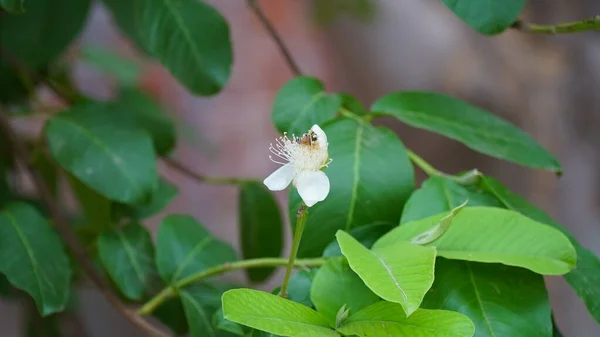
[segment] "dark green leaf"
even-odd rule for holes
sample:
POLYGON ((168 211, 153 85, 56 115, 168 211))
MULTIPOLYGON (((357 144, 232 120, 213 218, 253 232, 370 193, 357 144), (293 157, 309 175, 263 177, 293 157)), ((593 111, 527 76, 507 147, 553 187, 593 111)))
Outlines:
POLYGON ((214 310, 204 303, 205 291, 202 287, 197 286, 193 286, 180 290, 180 294, 188 323, 191 337, 200 337, 215 336, 215 330, 212 323, 212 315, 214 310))
POLYGON ((3 9, 10 13, 15 14, 20 14, 24 12, 25 11, 24 4, 25 0, 0 0, 0 9, 3 9))
POLYGON ((135 0, 135 7, 133 20, 137 23, 137 31, 146 50, 155 57, 184 85, 193 93, 199 95, 211 95, 216 93, 224 87, 230 76, 233 58, 228 24, 218 11, 204 2, 192 0, 135 0))
POLYGON ((115 109, 119 110, 120 118, 124 121, 134 124, 147 131, 152 137, 155 150, 160 155, 166 155, 174 148, 176 141, 176 132, 174 122, 168 118, 162 109, 152 97, 136 89, 130 88, 122 88, 118 99, 113 105, 115 109))
POLYGON ((440 0, 463 21, 472 28, 480 33, 487 35, 492 35, 500 33, 505 30, 516 21, 527 0, 504 0, 500 1, 486 0, 440 0))
POLYGON ((288 298, 293 301, 304 305, 308 307, 313 307, 313 304, 310 298, 310 293, 313 281, 315 276, 318 271, 317 269, 313 269, 309 270, 300 270, 290 277, 288 288, 288 298))
POLYGON ((188 331, 188 323, 185 314, 181 298, 172 298, 162 303, 152 314, 155 317, 159 320, 166 326, 170 328, 176 335, 185 335, 188 331))
POLYGON ((147 200, 157 185, 158 181, 156 169, 156 162, 152 146, 152 140, 148 134, 134 125, 124 123, 109 105, 96 102, 88 102, 74 106, 70 109, 55 116, 48 121, 45 128, 45 132, 50 150, 55 160, 67 171, 93 189, 109 199, 125 203, 139 203, 147 200))
POLYGON ((245 334, 244 327, 241 325, 230 321, 224 318, 222 308, 219 308, 215 313, 213 317, 213 324, 217 329, 229 332, 237 336, 244 336, 245 334))
POLYGON ((102 262, 111 278, 117 285, 123 294, 128 298, 134 300, 141 300, 145 295, 150 294, 156 284, 158 275, 155 268, 154 259, 154 248, 149 232, 143 227, 138 224, 132 223, 125 226, 112 228, 108 229, 101 234, 97 241, 99 255, 102 262))
POLYGON ((112 202, 89 187, 71 175, 67 175, 67 179, 83 213, 84 218, 83 223, 80 229, 85 228, 88 233, 93 236, 98 234, 103 230, 109 227, 113 224, 112 213, 112 202))
MULTIPOLYGON (((405 147, 395 134, 388 129, 349 119, 341 119, 324 126, 324 131, 328 134, 329 154, 333 161, 325 171, 329 178, 331 187, 328 197, 323 201, 310 208, 305 230, 298 255, 304 257, 321 255, 328 244, 332 241, 337 230, 341 229, 349 231, 356 227, 377 222, 398 223, 403 205, 414 188, 414 171, 409 161, 405 147)), ((295 214, 302 202, 296 190, 291 190, 289 208, 291 216, 295 214)), ((291 220, 294 227, 296 220, 293 216, 291 220)))
POLYGON ((135 206, 122 204, 115 204, 113 207, 118 218, 123 217, 128 217, 135 220, 141 220, 155 215, 164 209, 178 194, 178 187, 163 178, 159 178, 158 188, 155 189, 150 197, 149 203, 135 206))
POLYGON ((498 181, 489 177, 482 177, 482 187, 494 194, 503 205, 507 208, 518 212, 530 218, 558 229, 567 236, 576 250, 577 254, 577 263, 576 268, 564 276, 567 281, 585 303, 590 314, 600 323, 600 261, 594 253, 584 247, 571 235, 567 229, 550 218, 547 214, 524 199, 508 190, 498 181))
POLYGON ((315 276, 312 284, 311 293, 311 299, 319 313, 323 314, 329 321, 331 326, 336 326, 336 315, 342 307, 354 313, 380 300, 365 284, 358 275, 354 273, 345 260, 340 258, 334 258, 327 261, 319 270, 315 276))
POLYGON ((23 203, 15 203, 7 206, 0 213, 0 272, 6 275, 12 285, 26 292, 33 297, 41 314, 47 315, 64 310, 69 296, 71 271, 67 255, 64 251, 60 239, 46 220, 33 207, 23 203))
POLYGON ((137 0, 102 0, 102 2, 111 14, 114 22, 121 32, 125 34, 128 39, 136 46, 139 51, 146 52, 142 42, 141 35, 136 24, 135 17, 137 2, 137 0))
POLYGON ((435 132, 456 140, 471 148, 484 154, 534 168, 552 171, 560 173, 561 169, 560 165, 554 156, 546 150, 527 134, 508 122, 488 112, 457 99, 442 94, 429 92, 400 92, 387 95, 377 100, 373 105, 371 109, 374 113, 392 116, 414 127, 420 128, 435 132))
POLYGON ((310 77, 297 77, 286 83, 278 92, 275 99, 272 111, 272 119, 275 126, 279 132, 284 133, 285 132, 299 136, 305 133, 315 124, 322 124, 330 119, 334 118, 342 103, 340 95, 327 93, 324 88, 323 83, 318 79, 310 77))
POLYGON ((369 113, 369 112, 363 104, 355 97, 349 94, 341 94, 342 100, 342 107, 357 115, 365 115, 369 113))
MULTIPOLYGON (((135 62, 127 59, 113 52, 100 48, 87 46, 82 52, 82 59, 93 66, 113 76, 121 84, 127 86, 133 86, 137 84, 141 73, 141 66, 135 62)), ((134 2, 132 1, 120 1, 123 2, 134 2)))
MULTIPOLYGON (((242 252, 243 259, 248 259, 266 257, 277 257, 281 255, 283 240, 283 226, 282 219, 278 205, 272 194, 265 188, 263 184, 256 182, 250 182, 242 185, 240 190, 239 199, 239 221, 242 252)), ((274 272, 275 268, 260 268, 256 269, 247 269, 247 275, 252 282, 261 282, 265 280, 274 272)))
MULTIPOLYGON (((379 222, 373 224, 357 227, 352 229, 349 233, 354 238, 367 248, 370 249, 375 242, 382 236, 388 232, 396 226, 389 223, 379 222)), ((343 256, 337 240, 333 240, 327 247, 324 251, 323 256, 326 257, 330 257, 343 256)))
POLYGON ((157 238, 156 261, 159 273, 165 282, 173 284, 186 277, 211 267, 236 260, 236 253, 230 245, 215 238, 199 223, 192 216, 180 215, 168 215, 161 223, 157 238))
POLYGON ((438 259, 436 266, 436 278, 434 284, 424 300, 423 307, 433 309, 444 309, 459 312, 467 316, 474 322, 476 329, 475 337, 495 337, 500 336, 523 337, 552 337, 552 323, 550 317, 551 312, 547 293, 542 276, 520 268, 510 267, 498 264, 488 264, 438 259))

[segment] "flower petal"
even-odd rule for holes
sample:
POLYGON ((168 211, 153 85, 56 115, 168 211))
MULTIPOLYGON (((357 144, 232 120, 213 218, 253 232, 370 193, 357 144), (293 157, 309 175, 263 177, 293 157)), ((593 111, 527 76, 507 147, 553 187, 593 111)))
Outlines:
POLYGON ((328 149, 327 148, 328 146, 327 137, 324 131, 316 124, 310 129, 312 130, 317 136, 319 146, 322 148, 328 149))
POLYGON ((263 183, 266 185, 269 190, 274 191, 280 191, 285 189, 291 182, 293 180, 295 171, 293 165, 287 163, 278 169, 266 178, 263 183))
POLYGON ((300 173, 296 181, 296 186, 300 195, 307 206, 310 207, 320 201, 323 201, 328 195, 330 188, 330 183, 328 178, 324 172, 319 170, 320 171, 304 171, 300 173))

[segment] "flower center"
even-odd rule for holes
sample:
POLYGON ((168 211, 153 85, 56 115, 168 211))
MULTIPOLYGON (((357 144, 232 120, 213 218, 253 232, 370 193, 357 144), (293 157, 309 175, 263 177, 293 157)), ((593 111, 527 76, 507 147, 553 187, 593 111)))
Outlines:
POLYGON ((315 171, 321 169, 329 164, 327 146, 320 146, 317 139, 309 133, 298 138, 294 136, 290 139, 286 134, 276 139, 276 143, 271 145, 269 151, 278 158, 268 157, 274 162, 283 165, 290 163, 298 171, 310 170, 315 171))

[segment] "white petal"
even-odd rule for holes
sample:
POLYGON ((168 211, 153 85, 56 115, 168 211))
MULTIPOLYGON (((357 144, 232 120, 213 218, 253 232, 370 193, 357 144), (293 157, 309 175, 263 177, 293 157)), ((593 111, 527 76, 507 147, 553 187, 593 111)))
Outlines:
POLYGON ((330 188, 330 183, 328 178, 324 172, 319 170, 320 171, 304 171, 300 173, 296 181, 296 186, 300 195, 307 206, 310 207, 320 201, 323 201, 328 195, 330 188))
POLYGON ((295 171, 293 166, 289 163, 284 165, 278 169, 266 178, 263 183, 266 185, 269 190, 274 191, 280 191, 285 189, 291 182, 293 180, 295 171))
POLYGON ((327 141, 327 137, 324 131, 316 124, 310 129, 317 135, 318 142, 321 148, 323 148, 327 149, 328 145, 327 141))

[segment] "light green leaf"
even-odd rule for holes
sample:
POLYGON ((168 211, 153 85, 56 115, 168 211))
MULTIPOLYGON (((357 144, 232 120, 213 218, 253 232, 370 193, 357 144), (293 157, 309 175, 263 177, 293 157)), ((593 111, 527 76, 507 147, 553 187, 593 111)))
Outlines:
MULTIPOLYGON (((575 266, 576 260, 575 250, 567 238, 557 230, 512 211, 497 208, 477 206, 464 208, 453 220, 452 225, 444 235, 432 244, 437 248, 438 255, 447 258, 479 262, 498 263, 526 268, 538 273, 546 275, 559 275, 567 273, 575 266)), ((404 224, 388 233, 375 243, 373 249, 379 249, 408 241, 420 233, 426 231, 439 222, 447 214, 439 214, 434 216, 404 224)))
POLYGON ((81 56, 83 61, 113 76, 119 84, 127 86, 133 86, 137 84, 141 73, 141 66, 133 60, 129 60, 118 54, 109 50, 91 46, 87 46, 83 48, 81 56))
POLYGON ((134 300, 140 300, 146 295, 150 294, 157 282, 158 275, 155 268, 154 257, 154 248, 149 232, 143 227, 136 223, 132 223, 121 227, 114 227, 106 230, 99 237, 97 242, 98 252, 101 260, 106 270, 112 279, 127 298, 134 300))
POLYGON ((441 237, 449 228, 451 224, 453 219, 467 204, 469 200, 467 200, 451 210, 447 215, 440 219, 438 223, 426 231, 414 237, 410 242, 414 244, 426 245, 432 243, 441 237))
POLYGON ((110 105, 97 102, 88 102, 77 105, 56 115, 47 122, 45 129, 45 134, 51 154, 60 166, 93 189, 111 200, 127 203, 139 203, 147 200, 157 185, 156 161, 152 147, 152 142, 148 134, 135 126, 124 122, 110 109, 110 105))
POLYGON ((475 337, 495 337, 500 336, 523 337, 552 337, 552 330, 551 311, 547 293, 542 276, 521 268, 510 267, 497 264, 487 264, 452 260, 438 259, 436 266, 436 279, 433 286, 423 301, 423 307, 433 309, 445 309, 459 312, 467 316, 474 322, 476 329, 475 337))
POLYGON ((326 318, 312 309, 292 301, 268 293, 250 289, 236 289, 225 292, 222 299, 224 315, 226 319, 254 328, 282 336, 297 337, 310 337, 314 336, 325 337, 340 337, 338 333, 330 329, 326 318))
POLYGON ((353 272, 346 261, 341 258, 334 258, 328 260, 318 271, 313 281, 310 296, 318 312, 324 315, 329 321, 331 326, 336 326, 336 318, 340 308, 344 307, 352 313, 354 313, 380 300, 363 282, 360 277, 353 272))
POLYGON ((417 336, 422 337, 472 337, 474 333, 474 327, 472 322, 466 316, 452 311, 419 309, 409 317, 405 316, 399 304, 381 301, 376 303, 349 317, 343 326, 337 330, 346 335, 357 335, 361 337, 373 337, 386 336, 409 337, 417 336))
POLYGON ((0 211, 0 272, 6 276, 12 285, 26 292, 33 297, 40 313, 44 316, 64 310, 67 304, 69 294, 71 271, 68 258, 63 249, 60 239, 49 224, 38 212, 35 208, 24 203, 12 203, 0 211))
POLYGON ((491 35, 501 33, 517 20, 527 0, 504 0, 500 1, 486 0, 440 0, 464 22, 472 28, 482 34, 491 35))
POLYGON ((197 95, 212 95, 220 91, 227 82, 230 76, 233 58, 228 24, 220 13, 205 2, 193 0, 135 0, 135 7, 133 20, 137 23, 137 30, 142 44, 149 53, 160 61, 188 90, 197 95))
POLYGON ((272 119, 275 126, 279 132, 284 133, 285 132, 299 136, 305 133, 315 124, 322 124, 330 119, 334 118, 342 103, 340 95, 327 93, 324 88, 323 83, 318 79, 310 77, 297 77, 286 83, 278 92, 275 99, 272 111, 272 119))
POLYGON ((192 216, 180 215, 168 215, 161 223, 157 237, 156 261, 159 273, 165 282, 173 284, 186 277, 211 267, 236 260, 236 253, 230 245, 215 238, 199 223, 192 216))
POLYGON ((595 254, 581 245, 569 232, 566 228, 553 220, 544 212, 530 203, 520 196, 513 193, 507 189, 498 181, 489 177, 482 177, 482 187, 497 197, 500 202, 507 208, 519 212, 527 217, 558 229, 567 236, 577 252, 577 267, 564 276, 566 280, 584 302, 591 315, 600 323, 600 261, 595 254))
POLYGON ((351 268, 355 271, 369 288, 376 294, 387 301, 399 303, 408 317, 418 309, 421 302, 434 280, 434 269, 436 253, 435 248, 416 245, 404 242, 369 250, 363 246, 348 234, 340 230, 336 235, 343 254, 347 258, 351 268))
POLYGON ((288 298, 293 301, 304 305, 308 307, 313 307, 313 304, 311 300, 310 295, 312 285, 314 278, 318 271, 318 269, 305 270, 298 270, 294 275, 292 275, 289 281, 288 288, 288 298))
POLYGON ((0 0, 0 8, 1 8, 12 14, 20 14, 24 12, 25 11, 24 4, 25 0, 0 0))
POLYGON ((458 141, 470 148, 487 155, 537 169, 542 169, 561 173, 560 165, 554 156, 546 150, 527 134, 508 122, 488 112, 457 99, 442 94, 430 92, 400 92, 387 95, 377 100, 372 106, 371 110, 376 114, 392 116, 414 127, 425 129, 445 136, 458 141))
POLYGON ((169 205, 178 194, 178 187, 174 185, 170 182, 163 178, 159 178, 158 187, 153 192, 148 203, 147 204, 135 205, 115 204, 113 207, 118 218, 123 217, 128 217, 135 220, 140 220, 151 217, 164 210, 167 205, 169 205))
MULTIPOLYGON (((349 234, 367 248, 370 249, 375 242, 382 236, 388 232, 396 226, 389 223, 381 222, 377 222, 372 224, 357 227, 350 230, 349 234)), ((323 257, 330 257, 343 256, 337 240, 333 240, 326 248, 323 253, 323 257)))
POLYGON ((133 88, 122 88, 119 94, 117 101, 113 103, 113 108, 119 111, 122 121, 126 121, 147 131, 152 137, 155 150, 158 154, 163 156, 169 154, 176 144, 176 130, 174 122, 168 117, 156 101, 150 96, 145 93, 133 88))
MULTIPOLYGON (((265 188, 264 184, 256 182, 250 182, 242 184, 239 195, 239 222, 242 253, 243 258, 247 259, 267 257, 277 257, 281 255, 283 243, 283 223, 281 214, 277 203, 272 194, 265 188)), ((275 270, 275 268, 259 268, 257 269, 247 269, 246 271, 249 278, 252 282, 261 282, 267 279, 275 270)))
MULTIPOLYGON (((329 243, 333 240, 337 230, 341 229, 348 232, 357 227, 377 222, 398 223, 403 205, 414 188, 414 172, 407 155, 406 148, 391 130, 381 127, 375 127, 367 123, 344 118, 325 125, 324 130, 328 135, 329 154, 333 161, 324 171, 329 177, 331 189, 327 198, 310 208, 305 230, 298 254, 302 257, 320 256, 329 243)), ((290 193, 289 214, 295 215, 302 201, 296 190, 292 189, 290 193)), ((295 226, 295 216, 291 216, 291 224, 295 226)))

